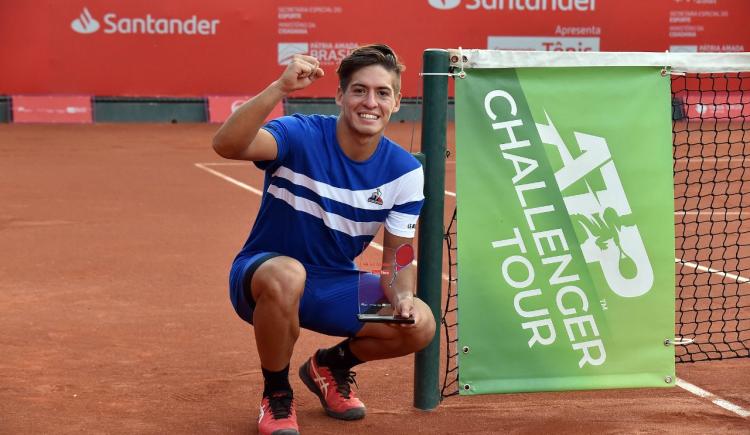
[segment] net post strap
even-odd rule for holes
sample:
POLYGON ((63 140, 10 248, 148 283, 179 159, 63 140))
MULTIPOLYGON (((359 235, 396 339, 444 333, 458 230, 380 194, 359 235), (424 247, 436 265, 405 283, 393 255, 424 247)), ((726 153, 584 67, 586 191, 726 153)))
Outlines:
POLYGON ((694 343, 695 340, 691 338, 680 337, 676 337, 671 339, 666 339, 664 343, 665 346, 685 346, 694 343))
POLYGON ((466 78, 466 74, 464 70, 464 63, 466 58, 462 53, 462 49, 460 46, 457 50, 458 54, 457 55, 449 53, 450 68, 460 67, 459 73, 449 72, 442 73, 440 72, 422 72, 418 75, 423 76, 441 76, 458 77, 462 79, 466 78), (455 63, 457 65, 452 65, 455 63))

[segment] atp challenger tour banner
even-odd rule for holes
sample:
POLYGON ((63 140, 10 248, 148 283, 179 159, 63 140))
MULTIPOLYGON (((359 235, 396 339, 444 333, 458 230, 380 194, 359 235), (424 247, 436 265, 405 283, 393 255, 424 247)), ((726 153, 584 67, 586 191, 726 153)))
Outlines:
POLYGON ((464 394, 674 385, 674 349, 664 341, 674 337, 674 243, 670 79, 652 67, 618 67, 614 68, 540 68, 468 70, 466 79, 456 79, 456 101, 458 233, 459 315, 459 390, 464 394))

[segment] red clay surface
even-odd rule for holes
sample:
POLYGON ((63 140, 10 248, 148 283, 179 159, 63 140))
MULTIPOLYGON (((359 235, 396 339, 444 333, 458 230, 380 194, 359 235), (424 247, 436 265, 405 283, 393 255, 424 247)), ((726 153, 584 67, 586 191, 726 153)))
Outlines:
MULTIPOLYGON (((244 241, 259 204, 259 197, 194 166, 199 162, 222 162, 208 146, 216 125, 104 125, 81 126, 0 125, 0 356, 0 433, 148 433, 256 433, 256 419, 261 390, 261 373, 251 328, 235 316, 228 298, 227 275, 231 259, 244 241)), ((340 422, 324 416, 317 399, 293 376, 302 434, 459 433, 749 433, 750 421, 679 388, 451 397, 430 413, 412 407, 413 358, 406 358, 370 363, 357 367, 360 395, 368 407, 368 416, 359 422, 340 422)), ((678 376, 744 408, 750 410, 750 358, 677 365, 678 376)), ((303 330, 292 361, 293 372, 317 348, 339 341, 303 330)), ((262 173, 248 165, 214 167, 260 189, 262 173)), ((406 144, 419 141, 419 131, 406 123, 392 126, 388 134, 406 144)))

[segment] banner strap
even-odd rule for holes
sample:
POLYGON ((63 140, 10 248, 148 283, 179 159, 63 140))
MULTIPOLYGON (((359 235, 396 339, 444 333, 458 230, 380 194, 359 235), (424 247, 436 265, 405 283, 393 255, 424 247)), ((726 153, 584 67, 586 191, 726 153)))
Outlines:
POLYGON ((690 338, 678 337, 676 337, 672 339, 667 339, 663 342, 665 346, 676 345, 674 346, 681 345, 688 345, 694 343, 694 339, 690 338))
POLYGON ((662 77, 664 77, 668 75, 675 76, 686 76, 687 74, 686 72, 673 70, 672 67, 667 66, 662 68, 661 73, 662 77))
POLYGON ((458 73, 421 73, 418 75, 423 76, 447 76, 454 77, 465 78, 466 76, 465 72, 462 71, 458 73))

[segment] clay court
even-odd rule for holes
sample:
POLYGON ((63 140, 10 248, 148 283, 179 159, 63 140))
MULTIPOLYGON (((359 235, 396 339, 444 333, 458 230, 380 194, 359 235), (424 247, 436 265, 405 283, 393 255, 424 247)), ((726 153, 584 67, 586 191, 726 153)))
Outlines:
MULTIPOLYGON (((10 125, 0 125, 0 241, 2 261, 0 276, 0 433, 229 433, 255 433, 262 378, 251 329, 235 315, 228 298, 227 278, 230 262, 246 237, 261 199, 252 189, 262 189, 262 173, 250 165, 227 162, 215 155, 210 146, 215 124, 180 124, 10 125)), ((408 357, 358 366, 359 395, 368 406, 368 417, 359 422, 342 422, 325 417, 317 399, 293 376, 301 430, 306 434, 465 433, 750 433, 750 418, 739 415, 750 410, 750 359, 745 358, 677 364, 678 377, 740 408, 732 412, 681 388, 447 397, 435 411, 427 412, 413 408, 413 357, 408 357)), ((290 366, 295 370, 316 348, 331 345, 338 340, 303 330, 290 366)), ((411 123, 393 124, 386 133, 404 145, 418 142, 419 128, 411 123)), ((455 197, 446 197, 446 215, 453 211, 455 197)), ((449 163, 448 191, 454 186, 449 163)))

